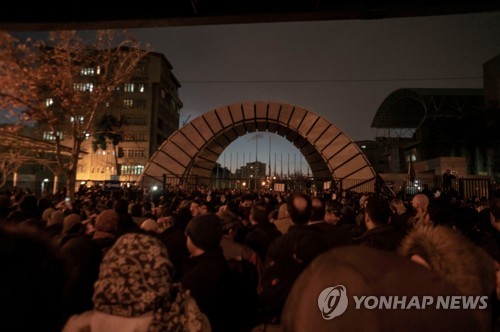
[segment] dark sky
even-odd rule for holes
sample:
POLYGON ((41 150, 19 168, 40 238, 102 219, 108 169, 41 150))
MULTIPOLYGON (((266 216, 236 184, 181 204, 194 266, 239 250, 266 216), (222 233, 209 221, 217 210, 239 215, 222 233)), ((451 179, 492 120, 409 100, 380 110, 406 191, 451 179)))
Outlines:
MULTIPOLYGON (((184 104, 181 114, 181 121, 190 116, 191 120, 205 112, 233 103, 262 100, 283 102, 301 106, 324 117, 341 129, 353 140, 374 139, 376 133, 369 126, 383 99, 398 88, 483 88, 482 64, 500 53, 500 12, 491 13, 393 19, 330 21, 175 27, 129 30, 141 40, 150 43, 154 51, 163 53, 173 65, 173 73, 181 83, 180 96, 184 104)), ((229 168, 230 153, 235 170, 237 151, 242 165, 242 152, 255 158, 255 135, 245 135, 226 148, 226 164, 229 168)), ((278 135, 272 135, 272 163, 276 152, 279 165, 280 155, 298 154, 298 150, 278 135)), ((259 160, 265 162, 269 159, 269 135, 264 133, 259 135, 259 160)))
MULTIPOLYGON (((369 126, 381 102, 394 90, 402 88, 483 88, 482 65, 500 53, 500 12, 489 13, 371 20, 317 21, 301 22, 192 26, 133 29, 129 31, 144 43, 150 43, 153 51, 163 53, 173 65, 173 73, 181 83, 180 97, 184 104, 181 114, 181 122, 198 116, 221 106, 248 101, 274 101, 297 105, 324 117, 342 130, 354 141, 375 138, 376 132, 369 126)), ((258 133, 243 136, 229 146, 218 161, 226 166, 236 170, 236 154, 238 154, 238 166, 242 166, 244 153, 246 162, 253 160, 258 149, 259 161, 269 162, 269 135, 272 141, 271 158, 273 168, 276 154, 278 171, 282 168, 279 160, 283 154, 285 174, 288 168, 288 153, 291 161, 290 170, 299 169, 300 153, 292 144, 276 134, 258 133)), ((303 161, 304 173, 306 165, 303 161)))

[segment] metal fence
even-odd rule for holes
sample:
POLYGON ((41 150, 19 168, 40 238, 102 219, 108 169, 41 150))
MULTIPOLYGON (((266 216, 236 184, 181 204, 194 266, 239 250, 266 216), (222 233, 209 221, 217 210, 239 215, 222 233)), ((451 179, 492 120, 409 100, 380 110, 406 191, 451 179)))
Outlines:
MULTIPOLYGON (((488 199, 492 196, 495 189, 489 178, 482 176, 475 177, 471 176, 465 178, 460 178, 452 180, 452 190, 465 199, 472 199, 476 198, 483 199, 488 199)), ((428 189, 429 191, 442 190, 442 182, 440 177, 435 177, 433 178, 426 178, 418 179, 412 182, 406 180, 385 178, 385 185, 392 189, 393 192, 398 195, 413 195, 428 189)))
MULTIPOLYGON (((201 187, 227 189, 252 190, 295 191, 304 191, 309 192, 316 191, 333 190, 337 191, 348 190, 360 193, 375 192, 380 192, 390 195, 413 195, 426 189, 433 191, 442 187, 440 176, 416 179, 413 183, 396 175, 392 177, 384 176, 384 179, 359 180, 351 179, 321 179, 309 177, 303 177, 291 179, 259 179, 225 178, 208 178, 196 176, 184 177, 170 175, 160 178, 144 177, 139 185, 143 187, 156 187, 160 190, 170 188, 182 187, 186 189, 197 189, 201 187)), ((457 178, 452 181, 452 189, 456 191, 460 197, 467 199, 488 199, 500 192, 498 185, 485 176, 468 176, 463 178, 457 178)), ((54 184, 52 178, 31 178, 23 175, 17 183, 17 187, 23 190, 29 190, 38 195, 44 192, 52 192, 54 184)), ((14 188, 10 178, 6 185, 1 190, 14 188)), ((63 188, 65 184, 60 179, 58 188, 63 188)))
MULTIPOLYGON (((147 179, 144 184, 162 186, 164 181, 166 187, 172 187, 183 186, 190 189, 201 187, 227 189, 254 190, 271 189, 275 191, 287 191, 338 190, 336 191, 349 190, 361 193, 374 192, 381 191, 388 192, 393 195, 412 195, 425 190, 435 191, 436 189, 441 190, 442 183, 439 176, 418 179, 413 182, 399 178, 390 179, 392 178, 366 180, 344 179, 321 179, 309 177, 305 177, 293 179, 261 179, 256 181, 252 179, 230 178, 223 179, 219 178, 207 178, 195 176, 184 178, 169 175, 163 179, 147 179)), ((480 198, 487 199, 491 197, 494 187, 489 178, 482 176, 467 176, 469 177, 454 179, 452 182, 452 189, 456 191, 460 197, 467 199, 480 198)))

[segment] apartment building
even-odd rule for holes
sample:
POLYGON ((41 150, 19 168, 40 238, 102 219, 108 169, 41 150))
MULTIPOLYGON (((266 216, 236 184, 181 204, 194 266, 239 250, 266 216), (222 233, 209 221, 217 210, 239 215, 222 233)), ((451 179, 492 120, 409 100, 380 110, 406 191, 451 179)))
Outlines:
POLYGON ((172 66, 164 54, 150 53, 142 60, 130 82, 122 85, 118 94, 119 100, 107 108, 103 113, 113 115, 118 121, 118 126, 114 130, 122 135, 122 139, 116 147, 108 141, 106 151, 99 148, 94 151, 91 137, 84 142, 83 147, 84 153, 79 163, 77 174, 77 182, 93 184, 112 179, 133 184, 142 173, 146 164, 150 157, 163 142, 166 138, 179 128, 179 116, 182 103, 178 96, 179 82, 172 72, 172 66))

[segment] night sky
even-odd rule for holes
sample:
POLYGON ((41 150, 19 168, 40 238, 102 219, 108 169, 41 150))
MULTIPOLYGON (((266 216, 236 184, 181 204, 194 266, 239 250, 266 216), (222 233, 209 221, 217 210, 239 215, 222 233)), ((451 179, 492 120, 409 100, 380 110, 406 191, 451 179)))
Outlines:
MULTIPOLYGON (((128 30, 141 41, 151 44, 152 50, 164 54, 173 66, 173 72, 182 85, 178 93, 185 106, 181 111, 181 121, 192 120, 203 113, 228 104, 262 100, 281 102, 298 105, 328 119, 355 141, 375 138, 376 132, 370 127, 372 119, 383 100, 393 91, 400 88, 483 88, 482 64, 500 53, 500 11, 487 13, 425 17, 366 20, 323 21, 169 27, 128 30)), ((232 170, 236 170, 236 153, 239 152, 239 166, 243 161, 243 152, 248 163, 250 152, 254 161, 256 148, 255 139, 258 138, 259 161, 269 162, 269 133, 244 135, 229 146, 218 161, 228 166, 232 154, 232 170)), ((290 152, 292 163, 295 156, 298 165, 300 152, 283 138, 273 133, 271 154, 272 164, 277 154, 279 172, 281 153, 285 160, 290 152)))
MULTIPOLYGON (((353 140, 375 139, 376 133, 370 126, 375 113, 385 97, 398 88, 483 88, 482 64, 500 53, 500 12, 491 13, 393 19, 330 21, 175 27, 129 30, 140 39, 150 43, 154 51, 164 53, 173 65, 173 72, 182 85, 179 93, 184 106, 181 112, 181 122, 190 116, 189 120, 220 106, 247 101, 263 100, 284 102, 301 106, 324 117, 341 129, 353 140)), ((232 152, 233 170, 236 165, 236 152, 239 152, 239 164, 242 165, 242 153, 245 152, 247 162, 250 152, 255 159, 255 135, 249 134, 232 143, 225 151, 227 168, 232 152)), ((278 165, 282 153, 286 164, 288 152, 299 161, 298 150, 282 137, 272 134, 271 160, 274 165, 274 154, 277 153, 278 165)), ((259 161, 269 162, 269 134, 263 133, 258 136, 259 161)), ((224 164, 223 156, 218 160, 224 164)))

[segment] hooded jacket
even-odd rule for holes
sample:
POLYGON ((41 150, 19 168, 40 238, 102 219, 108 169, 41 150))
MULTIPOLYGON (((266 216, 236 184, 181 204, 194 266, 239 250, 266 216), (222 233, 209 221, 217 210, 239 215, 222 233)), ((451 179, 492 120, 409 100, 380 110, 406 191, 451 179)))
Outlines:
MULTIPOLYGON (((417 254, 423 258, 434 272, 438 274, 445 280, 457 288, 462 295, 483 296, 489 296, 493 294, 496 286, 496 282, 494 262, 485 251, 471 242, 461 234, 446 226, 435 226, 415 229, 409 233, 400 246, 399 252, 402 256, 409 257, 417 254)), ((482 331, 487 331, 491 330, 490 323, 491 314, 490 310, 477 310, 475 312, 480 322, 482 331)), ((491 305, 487 307, 490 309, 491 305)))

